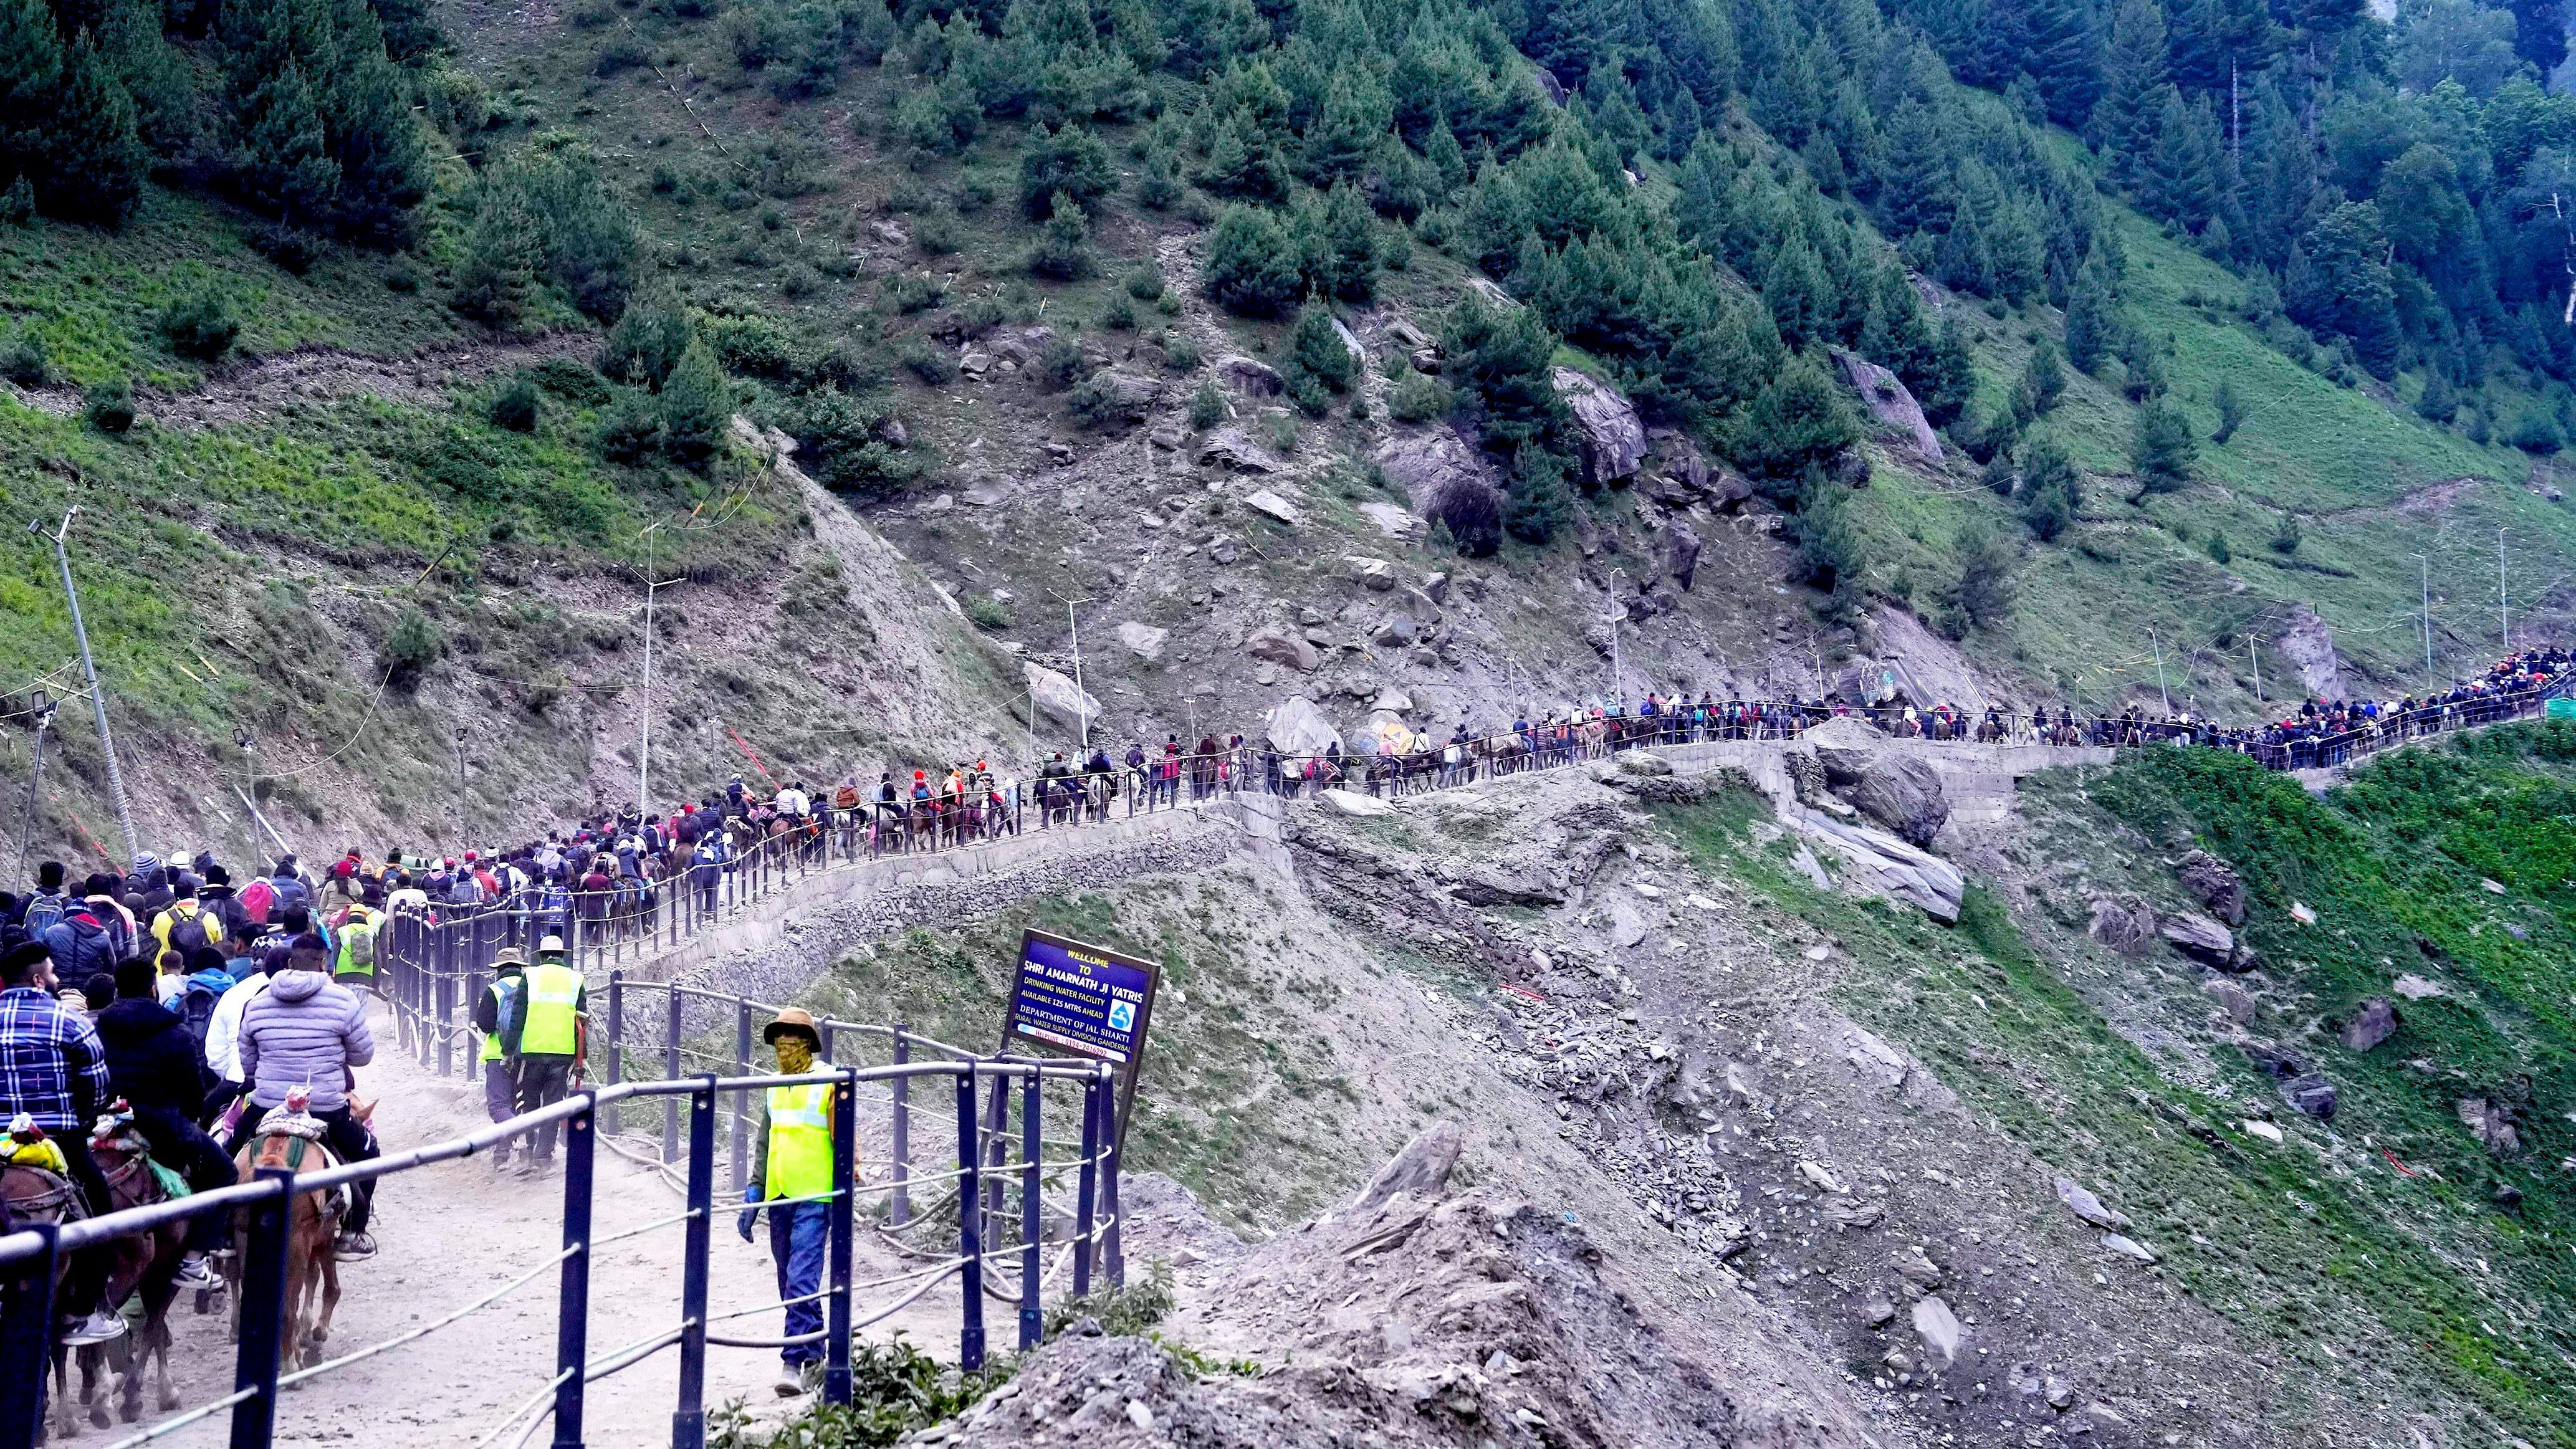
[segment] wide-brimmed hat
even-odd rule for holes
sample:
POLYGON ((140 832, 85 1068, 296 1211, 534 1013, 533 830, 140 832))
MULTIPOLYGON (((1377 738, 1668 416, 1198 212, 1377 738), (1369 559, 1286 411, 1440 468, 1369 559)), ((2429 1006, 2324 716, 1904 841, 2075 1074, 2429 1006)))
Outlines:
POLYGON ((780 1011, 775 1019, 764 1027, 762 1035, 764 1043, 774 1045, 782 1034, 792 1031, 803 1032, 819 1050, 821 1043, 819 1027, 815 1019, 809 1012, 796 1008, 785 1008, 780 1011))
POLYGON ((514 966, 524 967, 528 964, 524 952, 516 946, 504 946, 496 952, 494 963, 495 968, 514 966))

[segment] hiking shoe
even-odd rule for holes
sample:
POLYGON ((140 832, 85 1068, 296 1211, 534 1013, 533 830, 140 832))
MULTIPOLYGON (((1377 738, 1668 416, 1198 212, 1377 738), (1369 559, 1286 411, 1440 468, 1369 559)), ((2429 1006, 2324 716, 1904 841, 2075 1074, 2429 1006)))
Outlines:
POLYGON ((803 1395, 807 1391, 803 1376, 795 1366, 783 1367, 774 1387, 778 1397, 791 1398, 803 1395))
POLYGON ((218 1279, 205 1255, 200 1253, 193 1253, 183 1256, 175 1275, 174 1282, 179 1286, 193 1288, 210 1288, 217 1285, 218 1279))
POLYGON ((374 1257, 378 1250, 376 1242, 369 1234, 362 1232, 343 1232, 336 1237, 333 1246, 333 1257, 340 1261, 359 1261, 374 1257))
POLYGON ((62 1337, 61 1342, 69 1346, 82 1346, 112 1341, 126 1335, 128 1328, 121 1315, 101 1309, 95 1310, 62 1337))

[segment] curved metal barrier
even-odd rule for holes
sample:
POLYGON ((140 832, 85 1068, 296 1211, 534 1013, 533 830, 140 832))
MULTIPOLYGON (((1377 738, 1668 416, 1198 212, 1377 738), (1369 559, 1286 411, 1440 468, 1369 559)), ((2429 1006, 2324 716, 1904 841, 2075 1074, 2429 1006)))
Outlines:
MULTIPOLYGON (((715 1075, 613 1083, 428 1148, 302 1174, 263 1170, 253 1182, 68 1224, 27 1226, 0 1237, 0 1449, 42 1443, 56 1267, 67 1254, 213 1213, 232 1217, 242 1246, 234 1391, 116 1439, 109 1449, 129 1449, 227 1413, 233 1449, 266 1449, 274 1435, 282 1390, 421 1339, 466 1319, 556 1270, 556 1371, 471 1443, 523 1445, 550 1417, 555 1449, 578 1449, 588 1387, 668 1349, 680 1360, 670 1442, 674 1449, 701 1449, 706 1437, 705 1364, 709 1347, 775 1349, 819 1340, 824 1348, 823 1401, 850 1403, 852 1336, 956 1278, 961 1308, 958 1363, 971 1372, 986 1362, 985 1298, 1018 1302, 1018 1347, 1036 1346, 1049 1292, 1090 1293, 1096 1266, 1113 1287, 1122 1283, 1114 1077, 1107 1065, 963 1056, 901 1061, 904 1033, 893 1034, 899 1060, 884 1066, 843 1065, 797 1075, 715 1075), (474 1301, 394 1337, 305 1367, 286 1368, 288 1237, 297 1196, 378 1180, 487 1151, 538 1128, 561 1129, 565 1142, 561 1249, 474 1301), (827 1268, 821 1300, 827 1327, 793 1340, 718 1332, 723 1322, 791 1307, 787 1300, 711 1315, 708 1300, 711 1231, 719 1206, 716 1166, 719 1100, 780 1086, 817 1084, 834 1087, 833 1188, 810 1200, 829 1202, 827 1268), (666 1107, 666 1154, 677 1148, 685 1210, 623 1233, 593 1237, 595 1149, 625 1103, 658 1100, 666 1107), (590 1263, 597 1248, 675 1228, 679 1230, 680 1318, 602 1353, 590 1345, 590 1263), (864 1094, 885 1087, 899 1105, 921 1078, 951 1086, 956 1167, 924 1178, 906 1170, 870 1183, 858 1168, 864 1094), (908 1248, 918 1267, 866 1282, 852 1281, 859 1198, 889 1195, 889 1238, 930 1220, 905 1211, 909 1189, 951 1182, 956 1251, 908 1248), (1079 1097, 1078 1155, 1049 1161, 1044 1157, 1047 1088, 1079 1097), (1069 1211, 1046 1203, 1049 1184, 1074 1191, 1069 1211), (990 1110, 979 1120, 979 1087, 990 1083, 990 1110), (1060 1212, 1066 1229, 1050 1240, 1050 1212, 1060 1212), (1006 1192, 1016 1178, 1018 1213, 1007 1211, 1006 1192), (859 1301, 871 1289, 891 1295, 873 1304, 859 1301), (1016 1256, 1016 1285, 1001 1283, 1016 1256)), ((741 1118, 734 1129, 738 1197, 741 1118)))

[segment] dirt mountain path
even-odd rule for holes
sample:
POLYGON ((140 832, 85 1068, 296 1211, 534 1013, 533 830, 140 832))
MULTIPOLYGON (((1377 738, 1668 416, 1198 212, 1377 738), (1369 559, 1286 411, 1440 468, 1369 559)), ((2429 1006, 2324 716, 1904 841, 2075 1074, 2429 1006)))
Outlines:
MULTIPOLYGON (((555 357, 586 357, 599 343, 592 333, 554 333, 524 342, 469 343, 426 350, 407 356, 378 356, 325 347, 302 348, 237 363, 210 374, 198 387, 183 391, 141 390, 135 399, 138 417, 190 432, 210 426, 268 421, 288 406, 368 395, 424 407, 444 406, 452 387, 555 357)), ((73 416, 85 407, 80 390, 61 384, 29 389, 1 382, 0 387, 21 403, 56 416, 73 416)))
MULTIPOLYGON (((407 1172, 384 1182, 377 1203, 378 1258, 343 1269, 343 1298, 327 1349, 335 1357, 413 1331, 487 1295, 550 1258, 560 1247, 561 1168, 540 1179, 494 1178, 485 1159, 471 1158, 407 1172)), ((513 1409, 537 1393, 553 1373, 556 1349, 555 1274, 549 1270, 481 1312, 287 1393, 277 1421, 280 1445, 340 1444, 357 1438, 378 1449, 453 1449, 478 1443, 513 1409)), ((679 1320, 682 1226, 675 1224, 599 1248, 593 1257, 590 1354, 594 1362, 679 1320)), ((486 1124, 480 1088, 438 1075, 387 1049, 361 1075, 361 1094, 381 1097, 377 1116, 389 1154, 437 1142, 486 1124)), ((604 1445, 667 1443, 677 1384, 677 1350, 667 1349, 591 1389, 586 1404, 588 1442, 604 1445)), ((660 1172, 604 1151, 597 1158, 594 1241, 676 1216, 685 1204, 660 1172)), ((231 1391, 234 1358, 225 1315, 194 1317, 184 1296, 174 1313, 173 1382, 189 1407, 231 1391)), ((776 1299, 765 1222, 749 1246, 736 1233, 734 1213, 720 1205, 714 1226, 710 1303, 715 1314, 776 1299)), ((705 1399, 711 1410, 737 1397, 761 1415, 777 1414, 775 1351, 710 1348, 705 1399)), ((921 1348, 953 1362, 957 1345, 957 1294, 944 1284, 891 1322, 863 1331, 881 1342, 900 1327, 921 1348)), ((858 1283, 902 1272, 907 1266, 861 1230, 855 1262, 858 1283)), ((161 1441, 191 1447, 226 1443, 228 1421, 220 1414, 161 1441)), ((719 1325, 716 1332, 745 1337, 775 1336, 781 1319, 772 1311, 719 1325)), ((992 1303, 986 1319, 995 1344, 1008 1341, 1010 1308, 992 1303)), ((104 1436, 84 1424, 81 1441, 100 1443, 129 1433, 122 1425, 104 1436)), ((392 1041, 392 1022, 379 1011, 372 1022, 380 1044, 392 1041)), ((860 1293, 861 1312, 893 1295, 878 1288, 860 1293)), ((629 1130, 647 1126, 646 1112, 629 1112, 629 1130)), ((529 1435, 531 1443, 551 1442, 551 1428, 529 1435)), ((520 1437, 515 1429, 497 1441, 505 1449, 520 1437)))

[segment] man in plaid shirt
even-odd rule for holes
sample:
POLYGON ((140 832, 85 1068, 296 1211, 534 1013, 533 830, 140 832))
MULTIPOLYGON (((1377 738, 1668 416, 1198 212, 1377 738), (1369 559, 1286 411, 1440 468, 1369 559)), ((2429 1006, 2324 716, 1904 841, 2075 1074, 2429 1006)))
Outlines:
MULTIPOLYGON (((0 960, 0 1118, 13 1119, 23 1113, 59 1146, 92 1216, 110 1210, 112 1194, 89 1151, 88 1125, 109 1105, 111 1094, 103 1044, 88 1019, 57 1002, 50 953, 42 943, 28 942, 11 948, 0 960)), ((75 1345, 105 1341, 124 1334, 123 1319, 101 1303, 107 1265, 103 1248, 76 1253, 66 1276, 63 1308, 84 1318, 62 1341, 75 1345)))

